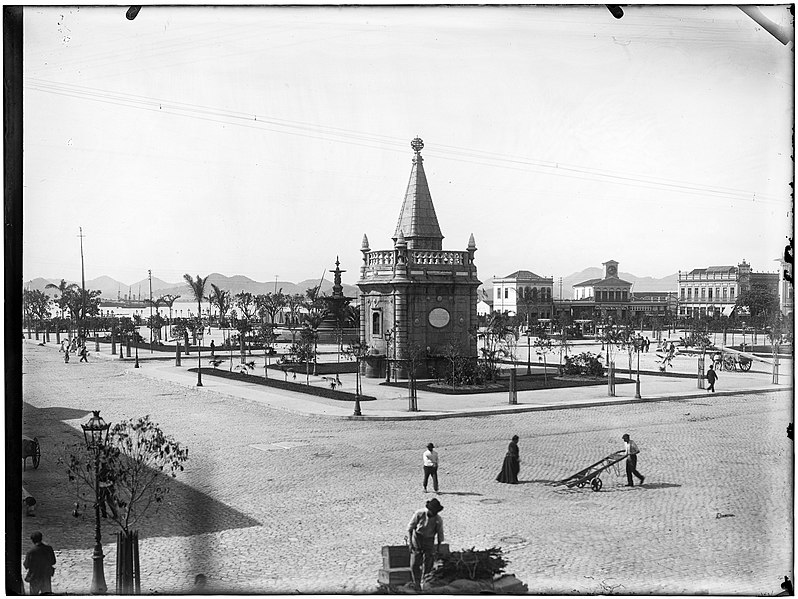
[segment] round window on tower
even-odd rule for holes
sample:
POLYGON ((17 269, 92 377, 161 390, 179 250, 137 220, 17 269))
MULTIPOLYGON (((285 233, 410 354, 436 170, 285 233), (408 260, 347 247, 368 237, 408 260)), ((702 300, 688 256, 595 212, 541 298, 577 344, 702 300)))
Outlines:
POLYGON ((450 320, 450 314, 446 309, 438 307, 430 311, 428 318, 430 325, 436 328, 440 328, 444 327, 448 324, 450 320))

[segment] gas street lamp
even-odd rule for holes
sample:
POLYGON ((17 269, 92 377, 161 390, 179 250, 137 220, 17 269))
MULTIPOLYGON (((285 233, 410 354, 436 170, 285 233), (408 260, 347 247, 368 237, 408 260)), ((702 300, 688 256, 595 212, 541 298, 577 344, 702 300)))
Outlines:
POLYGON ((95 545, 93 555, 93 568, 90 594, 105 594, 107 590, 103 567, 103 556, 101 540, 100 515, 100 489, 99 485, 100 455, 107 442, 107 437, 110 424, 105 422, 100 416, 99 410, 93 411, 93 415, 87 423, 81 425, 88 450, 94 452, 95 462, 95 545))

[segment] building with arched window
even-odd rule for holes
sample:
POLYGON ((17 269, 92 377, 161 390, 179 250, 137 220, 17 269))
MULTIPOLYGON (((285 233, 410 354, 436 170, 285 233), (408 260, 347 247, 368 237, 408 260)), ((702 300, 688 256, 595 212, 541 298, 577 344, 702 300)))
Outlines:
POLYGON ((529 323, 534 323, 536 319, 552 319, 553 307, 553 278, 540 276, 528 270, 519 270, 502 278, 494 278, 493 303, 493 312, 506 313, 512 316, 518 315, 528 319, 529 323))
POLYGON ((679 317, 729 316, 734 312, 737 300, 741 293, 755 287, 766 289, 776 296, 779 292, 779 273, 769 273, 753 272, 750 265, 744 260, 736 266, 712 266, 694 269, 688 272, 679 271, 678 280, 679 317))
POLYGON ((393 364, 398 377, 406 377, 409 360, 416 362, 416 375, 428 376, 438 363, 456 351, 461 357, 476 358, 477 290, 480 284, 474 262, 476 247, 472 234, 465 249, 461 251, 443 250, 441 233, 423 166, 422 139, 416 138, 410 143, 414 151, 410 178, 393 238, 393 249, 371 250, 365 234, 362 243, 363 263, 359 280, 361 320, 360 342, 368 348, 368 355, 364 363, 364 375, 369 376, 384 376, 386 364, 393 364))

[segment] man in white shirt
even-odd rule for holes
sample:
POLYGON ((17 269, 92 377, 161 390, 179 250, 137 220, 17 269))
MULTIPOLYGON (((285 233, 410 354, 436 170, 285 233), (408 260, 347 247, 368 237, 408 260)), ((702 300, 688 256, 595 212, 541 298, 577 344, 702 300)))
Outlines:
POLYGON ((423 483, 424 491, 426 494, 429 477, 432 477, 434 491, 437 493, 439 489, 437 473, 439 459, 438 454, 434 449, 434 444, 430 442, 427 446, 427 451, 424 452, 423 457, 423 462, 424 476, 423 483))
POLYGON ((622 436, 625 446, 626 460, 627 486, 631 487, 634 486, 632 475, 636 476, 639 480, 641 485, 643 484, 645 477, 637 471, 636 467, 637 463, 637 454, 639 454, 639 450, 635 442, 634 442, 627 433, 622 436))
POLYGON ((436 549, 435 540, 437 536, 437 550, 441 549, 440 545, 444 540, 443 520, 438 513, 444 509, 436 497, 425 503, 425 509, 416 511, 408 525, 408 535, 410 551, 410 562, 411 574, 414 585, 418 588, 422 581, 432 570, 436 549))

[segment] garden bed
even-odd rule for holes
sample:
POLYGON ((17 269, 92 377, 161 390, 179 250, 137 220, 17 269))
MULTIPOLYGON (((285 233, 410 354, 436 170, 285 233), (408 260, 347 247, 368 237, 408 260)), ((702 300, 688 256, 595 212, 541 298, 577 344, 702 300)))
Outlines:
MULTIPOLYGON (((260 385, 331 399, 338 401, 354 402, 357 397, 354 393, 331 389, 324 387, 314 386, 254 375, 215 369, 202 368, 202 374, 260 385)), ((376 397, 360 395, 360 401, 375 401, 376 397)), ((190 368, 188 372, 197 372, 198 368, 190 368)))
MULTIPOLYGON (((516 379, 516 391, 542 390, 575 387, 605 385, 607 384, 607 378, 583 377, 577 375, 571 376, 548 376, 546 380, 542 375, 519 375, 516 379)), ((417 382, 418 389, 435 393, 460 395, 505 392, 509 392, 509 378, 502 377, 497 381, 480 385, 459 385, 453 388, 451 384, 435 381, 426 380, 417 382)), ((404 388, 408 387, 407 381, 401 382, 381 383, 385 385, 404 388)), ((619 378, 616 373, 616 384, 634 383, 632 379, 619 378)))
MULTIPOLYGON (((340 374, 347 373, 357 373, 357 362, 343 361, 345 362, 317 362, 315 372, 318 375, 340 374)), ((284 362, 279 364, 273 363, 269 365, 269 369, 280 371, 295 372, 299 374, 305 374, 305 363, 296 363, 284 362)), ((312 363, 309 368, 309 372, 313 375, 314 369, 312 363)))

